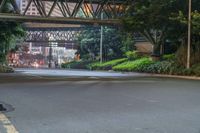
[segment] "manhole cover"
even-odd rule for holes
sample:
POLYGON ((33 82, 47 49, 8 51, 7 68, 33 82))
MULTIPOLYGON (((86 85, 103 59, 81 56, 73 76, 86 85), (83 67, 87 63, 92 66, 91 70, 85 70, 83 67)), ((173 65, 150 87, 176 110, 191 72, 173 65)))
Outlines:
POLYGON ((0 102, 0 111, 3 112, 9 112, 14 110, 14 108, 10 105, 3 102, 0 102))

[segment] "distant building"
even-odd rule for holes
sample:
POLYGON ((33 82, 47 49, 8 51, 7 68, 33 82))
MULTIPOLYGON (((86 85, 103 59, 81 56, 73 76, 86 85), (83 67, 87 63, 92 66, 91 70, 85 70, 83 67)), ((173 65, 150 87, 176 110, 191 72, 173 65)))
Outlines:
MULTIPOLYGON (((32 2, 29 8, 26 13, 26 15, 39 15, 39 13, 34 3, 32 2)), ((20 0, 20 10, 22 14, 25 10, 27 6, 29 1, 27 0, 20 0)))
MULTIPOLYGON (((36 6, 35 6, 34 2, 32 2, 26 13, 26 15, 32 15, 36 16, 35 15, 39 16, 40 15, 39 11, 38 11, 36 6)), ((18 4, 20 8, 21 13, 25 13, 24 12, 27 6, 29 1, 27 0, 19 0, 18 3, 18 4)), ((51 15, 52 16, 60 17, 63 16, 58 6, 55 6, 55 7, 51 15)), ((53 2, 49 2, 46 1, 42 3, 44 4, 46 13, 47 13, 47 15, 50 10, 52 6, 53 2)))

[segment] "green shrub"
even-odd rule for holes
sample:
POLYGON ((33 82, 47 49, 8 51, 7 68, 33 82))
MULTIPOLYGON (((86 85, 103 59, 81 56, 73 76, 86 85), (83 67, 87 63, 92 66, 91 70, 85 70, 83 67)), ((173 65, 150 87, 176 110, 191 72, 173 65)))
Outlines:
POLYGON ((169 61, 169 60, 167 61, 162 61, 154 62, 154 63, 147 66, 146 66, 141 70, 139 71, 150 73, 164 74, 177 75, 192 75, 193 73, 194 72, 189 69, 184 68, 186 67, 180 66, 174 61, 169 61))
POLYGON ((176 62, 172 61, 159 61, 144 67, 138 71, 140 71, 150 73, 164 74, 177 75, 194 76, 200 76, 200 64, 198 64, 191 67, 193 68, 187 69, 183 66, 178 65, 176 62))
POLYGON ((200 64, 197 64, 193 65, 191 69, 192 69, 193 74, 196 76, 200 76, 200 64))
POLYGON ((10 73, 14 72, 14 69, 10 67, 2 65, 0 65, 0 73, 10 73))
POLYGON ((168 55, 163 55, 162 58, 164 60, 166 60, 170 61, 175 60, 175 54, 166 54, 168 55))
POLYGON ((170 61, 159 61, 154 63, 153 63, 143 68, 141 71, 151 73, 160 73, 167 74, 171 73, 171 69, 174 63, 170 61))
POLYGON ((128 61, 113 67, 113 70, 118 71, 140 71, 144 69, 144 67, 145 67, 153 63, 153 62, 150 58, 144 57, 145 58, 138 59, 134 61, 128 61))
POLYGON ((77 62, 75 61, 71 61, 73 62, 62 63, 61 66, 63 68, 70 68, 71 65, 77 62))
POLYGON ((88 69, 89 68, 92 70, 111 70, 113 66, 115 66, 128 60, 127 58, 123 58, 121 59, 117 59, 102 63, 98 62, 93 63, 88 65, 88 69))
POLYGON ((74 69, 87 69, 87 65, 93 62, 91 61, 74 61, 70 62, 61 64, 62 69, 63 68, 74 69))
POLYGON ((6 61, 6 57, 5 53, 0 52, 0 63, 5 63, 6 61))
MULTIPOLYGON (((187 47, 183 45, 181 45, 176 53, 176 55, 177 63, 183 66, 186 66, 187 54, 187 47)), ((196 63, 200 63, 200 55, 199 57, 200 53, 200 45, 196 44, 198 45, 193 45, 191 49, 190 61, 191 65, 195 65, 196 63)))
POLYGON ((98 70, 99 66, 100 68, 101 63, 99 62, 95 62, 91 63, 87 65, 87 69, 92 70, 98 70))
POLYGON ((125 53, 125 54, 128 59, 129 60, 133 60, 139 58, 139 56, 136 51, 129 51, 125 53))

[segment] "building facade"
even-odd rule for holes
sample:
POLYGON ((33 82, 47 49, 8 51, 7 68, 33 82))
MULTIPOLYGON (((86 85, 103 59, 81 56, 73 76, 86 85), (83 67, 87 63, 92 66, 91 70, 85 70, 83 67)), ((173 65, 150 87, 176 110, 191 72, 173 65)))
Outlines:
MULTIPOLYGON (((35 6, 34 2, 32 2, 26 13, 26 15, 40 16, 38 15, 40 15, 39 11, 38 11, 36 6, 35 6)), ((27 6, 29 1, 27 0, 19 0, 19 4, 21 13, 25 13, 24 12, 27 6)), ((53 11, 51 16, 61 17, 62 15, 62 14, 58 6, 55 6, 54 10, 53 11)), ((42 3, 44 4, 46 13, 47 13, 47 15, 50 10, 53 4, 53 2, 50 2, 46 1, 42 3)))
MULTIPOLYGON (((32 2, 28 10, 27 9, 26 15, 39 15, 39 13, 34 3, 32 2)), ((19 4, 20 6, 20 10, 22 14, 25 10, 28 4, 28 0, 20 0, 19 4)))

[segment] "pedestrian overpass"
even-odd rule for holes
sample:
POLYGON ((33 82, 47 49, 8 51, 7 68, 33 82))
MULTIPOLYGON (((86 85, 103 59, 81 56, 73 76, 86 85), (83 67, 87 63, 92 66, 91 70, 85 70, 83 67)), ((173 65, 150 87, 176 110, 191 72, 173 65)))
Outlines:
POLYGON ((85 29, 85 25, 91 25, 92 28, 91 31, 100 32, 101 28, 99 27, 102 25, 106 25, 119 28, 121 23, 120 19, 124 16, 126 11, 131 4, 133 4, 133 0, 21 0, 22 4, 20 7, 17 3, 18 0, 0 0, 0 21, 13 21, 22 22, 25 28, 26 36, 23 41, 26 44, 30 44, 37 47, 49 47, 49 60, 52 60, 52 47, 56 46, 57 47, 64 47, 68 49, 77 49, 77 39, 79 34, 85 29), (12 12, 7 13, 2 9, 7 2, 11 3, 12 12), (38 14, 28 14, 32 8, 33 4, 38 14))
POLYGON ((65 45, 69 46, 75 44, 78 34, 86 27, 82 26, 92 24, 95 30, 95 27, 100 30, 99 25, 110 25, 114 26, 119 27, 120 23, 120 19, 125 13, 129 5, 134 2, 131 0, 21 0, 22 5, 17 4, 18 0, 0 0, 0 21, 17 21, 23 23, 26 31, 26 37, 23 42, 29 42, 41 45, 49 46, 49 42, 55 42, 59 45, 65 45), (3 9, 4 5, 8 2, 11 3, 12 12, 6 13, 3 9), (32 6, 36 7, 35 10, 39 13, 35 14, 29 14, 28 11, 32 10, 32 6))
POLYGON ((23 25, 26 32, 26 35, 23 41, 26 43, 31 43, 35 45, 33 46, 40 46, 45 47, 56 43, 57 46, 65 47, 69 49, 76 49, 77 47, 77 40, 78 36, 80 33, 85 27, 80 25, 61 24, 42 23, 24 23, 23 25))
POLYGON ((18 6, 17 1, 18 0, 0 0, 0 20, 3 21, 10 21, 31 22, 42 22, 52 23, 85 24, 101 24, 116 25, 120 24, 120 18, 124 15, 126 10, 128 6, 134 2, 131 0, 23 0, 21 1, 26 1, 27 3, 23 9, 18 6), (8 1, 10 1, 13 11, 12 13, 7 13, 3 12, 3 8, 4 4, 8 1), (30 10, 30 9, 33 4, 38 12, 39 13, 35 15, 31 15, 27 14, 28 10, 30 10), (60 12, 58 13, 55 12, 60 12))

